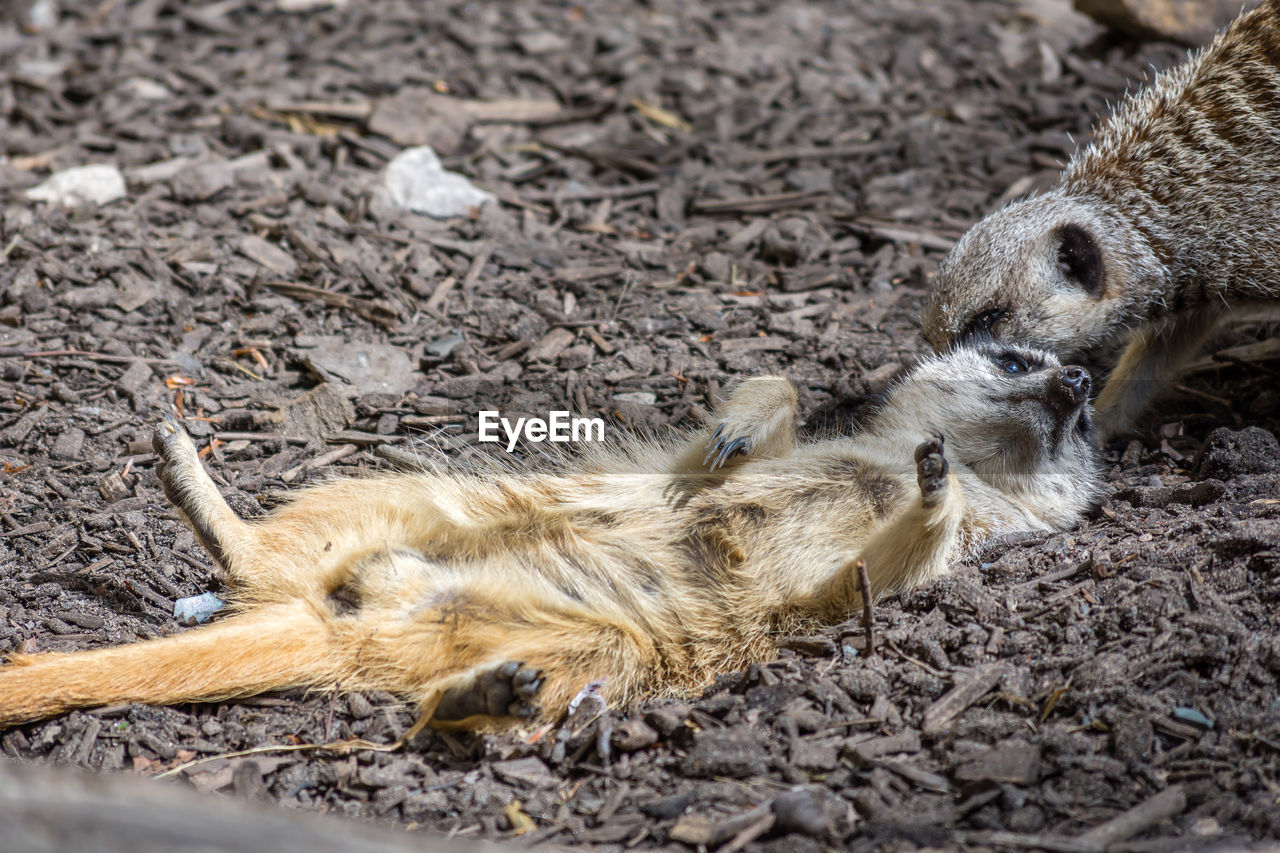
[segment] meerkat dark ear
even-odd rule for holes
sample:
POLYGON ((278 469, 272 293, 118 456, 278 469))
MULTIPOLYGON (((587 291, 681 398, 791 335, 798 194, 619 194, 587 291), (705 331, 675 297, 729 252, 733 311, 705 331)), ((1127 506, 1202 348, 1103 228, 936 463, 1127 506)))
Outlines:
POLYGON ((1057 239, 1057 266, 1066 280, 1076 285, 1091 296, 1101 296, 1104 280, 1104 270, 1102 257, 1097 244, 1087 229, 1077 224, 1066 224, 1058 228, 1055 235, 1057 239))

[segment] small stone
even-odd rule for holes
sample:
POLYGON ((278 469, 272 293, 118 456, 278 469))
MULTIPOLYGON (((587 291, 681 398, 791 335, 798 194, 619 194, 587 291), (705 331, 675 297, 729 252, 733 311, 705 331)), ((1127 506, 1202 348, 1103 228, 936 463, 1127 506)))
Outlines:
POLYGON ((703 815, 684 815, 677 821, 668 834, 670 840, 677 841, 692 846, 701 846, 709 844, 716 834, 716 823, 708 817, 703 815))
POLYGON ((624 752, 632 752, 652 745, 659 740, 658 732, 641 719, 637 718, 628 718, 615 727, 612 736, 612 743, 615 749, 624 752))
POLYGON ((646 391, 635 391, 619 393, 614 395, 614 400, 620 403, 625 403, 640 406, 655 406, 657 398, 655 393, 646 391))
POLYGON ((461 175, 444 170, 437 155, 430 147, 422 146, 404 150, 388 163, 374 191, 376 198, 387 202, 397 208, 440 219, 470 215, 473 210, 495 200, 495 195, 477 188, 461 175))
POLYGON ((1041 762, 1040 749, 1038 745, 1017 741, 1007 741, 962 763, 955 771, 955 780, 962 782, 973 782, 1007 784, 1025 786, 1034 785, 1039 781, 1041 762))
POLYGON ((381 135, 402 146, 429 146, 425 150, 451 155, 457 152, 473 120, 471 113, 459 99, 442 95, 423 87, 403 87, 392 96, 381 99, 376 103, 368 121, 370 131, 381 135))
POLYGON ((545 30, 522 33, 515 38, 522 51, 529 55, 537 55, 561 52, 569 48, 569 41, 565 37, 550 31, 545 30))
POLYGON ((1213 729, 1215 725, 1214 721, 1206 715, 1196 709, 1189 707, 1175 707, 1172 712, 1172 716, 1178 720, 1196 725, 1206 729, 1213 729))
POLYGON ((42 183, 26 191, 25 196, 31 200, 72 207, 88 204, 102 205, 125 196, 126 190, 123 176, 115 166, 100 164, 71 168, 56 173, 42 183))
POLYGON ((86 435, 82 429, 72 427, 61 433, 55 441, 52 450, 52 455, 56 458, 74 460, 79 458, 82 450, 86 435))
POLYGON ((845 689, 854 700, 861 702, 870 702, 879 696, 889 694, 889 684, 886 678, 879 673, 868 669, 856 669, 843 675, 840 680, 841 687, 845 689))
POLYGON ((700 777, 724 776, 738 778, 749 776, 758 772, 768 762, 768 753, 754 734, 747 728, 735 728, 724 730, 705 730, 697 734, 694 745, 683 762, 682 770, 686 775, 700 777))
POLYGON ((535 787, 550 787, 558 784, 558 778, 554 776, 542 760, 536 757, 525 758, 496 762, 492 766, 494 774, 505 781, 512 783, 526 784, 535 787))
POLYGON ((646 722, 652 727, 664 738, 669 738, 674 732, 683 727, 690 714, 690 708, 686 705, 678 705, 674 704, 653 709, 648 712, 645 717, 646 722))
POLYGON ((564 328, 554 328, 529 348, 526 354, 527 361, 552 362, 574 340, 575 336, 573 332, 564 328))
POLYGON ((432 357, 441 359, 448 358, 453 351, 458 346, 464 342, 464 338, 456 335, 450 335, 427 342, 424 348, 426 354, 432 357))
POLYGON ((356 412, 352 402, 336 383, 324 382, 307 391, 272 412, 262 414, 256 419, 260 428, 267 428, 289 435, 301 436, 322 440, 326 436, 347 428, 355 418, 356 412))
POLYGON ((280 12, 292 13, 321 10, 322 9, 339 9, 347 6, 350 0, 276 0, 276 7, 280 12))
POLYGON ((726 254, 719 252, 711 252, 706 255, 701 262, 701 266, 704 272, 711 281, 726 282, 730 280, 732 269, 731 261, 726 254))
POLYGON ((348 710, 351 716, 356 719, 365 719, 373 715, 375 711, 374 707, 365 696, 359 693, 350 693, 346 698, 348 710))
POLYGON ((123 87, 133 97, 141 100, 156 101, 164 101, 173 98, 173 93, 170 89, 155 81, 141 77, 135 77, 124 82, 123 87))
POLYGON ((225 601, 213 594, 207 592, 201 595, 181 598, 175 601, 173 614, 176 620, 185 625, 192 625, 205 622, 225 606, 225 601))
POLYGON ((816 741, 805 739, 800 739, 794 744, 791 751, 791 762, 798 768, 807 772, 816 773, 828 772, 836 767, 838 760, 837 742, 829 741, 816 741))
POLYGON ((1238 431, 1223 427, 1212 430, 1195 459, 1194 466, 1198 480, 1216 479, 1231 480, 1237 475, 1270 473, 1280 470, 1280 445, 1273 434, 1262 428, 1250 426, 1238 431))
POLYGON ((239 239, 237 247, 240 252, 277 275, 284 277, 292 276, 297 270, 297 263, 289 253, 277 246, 254 234, 244 234, 239 239))
POLYGON ((179 171, 170 182, 171 191, 175 200, 187 203, 196 203, 206 201, 234 184, 234 169, 227 161, 190 166, 179 171))
POLYGON ((99 480, 97 484, 98 490, 107 503, 114 503, 132 495, 132 489, 123 479, 119 473, 113 471, 99 480))
POLYGON ((1151 720, 1145 713, 1122 714, 1112 722, 1112 737, 1114 751, 1117 757, 1130 765, 1144 765, 1150 761, 1154 753, 1155 741, 1151 720))
POLYGON ((298 358, 316 373, 327 378, 336 377, 359 390, 360 394, 381 393, 399 395, 411 389, 419 379, 415 364, 401 347, 369 342, 349 341, 339 336, 317 336, 299 342, 298 358))
POLYGON ((563 370, 581 369, 590 365, 594 360, 595 350, 591 345, 584 344, 567 348, 561 352, 557 360, 558 367, 563 370))
POLYGON ((816 837, 825 835, 828 831, 829 821, 819 795, 808 788, 795 788, 779 795, 773 802, 773 812, 776 818, 776 829, 783 834, 794 832, 816 837))

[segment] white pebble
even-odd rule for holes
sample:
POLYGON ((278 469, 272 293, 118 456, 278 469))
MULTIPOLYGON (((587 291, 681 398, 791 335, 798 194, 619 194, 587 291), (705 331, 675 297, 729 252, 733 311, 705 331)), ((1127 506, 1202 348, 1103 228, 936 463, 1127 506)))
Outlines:
POLYGON ((123 176, 115 166, 101 164, 70 168, 56 173, 42 183, 26 191, 27 199, 70 207, 86 204, 103 204, 125 196, 126 190, 123 176))
POLYGON ((435 218, 448 218, 469 215, 472 210, 494 200, 495 196, 474 186, 462 175, 444 170, 437 155, 430 147, 422 146, 404 150, 390 161, 385 168, 375 193, 381 192, 385 199, 398 208, 435 218))

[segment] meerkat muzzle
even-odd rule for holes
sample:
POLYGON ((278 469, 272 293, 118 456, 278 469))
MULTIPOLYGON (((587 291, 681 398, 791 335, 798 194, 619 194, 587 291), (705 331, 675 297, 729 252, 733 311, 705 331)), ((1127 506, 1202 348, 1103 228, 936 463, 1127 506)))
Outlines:
POLYGON ((1050 395, 1058 402, 1063 403, 1068 408, 1073 409, 1085 403, 1088 399, 1092 384, 1090 374, 1083 368, 1072 365, 1063 368, 1059 374, 1050 381, 1050 395))

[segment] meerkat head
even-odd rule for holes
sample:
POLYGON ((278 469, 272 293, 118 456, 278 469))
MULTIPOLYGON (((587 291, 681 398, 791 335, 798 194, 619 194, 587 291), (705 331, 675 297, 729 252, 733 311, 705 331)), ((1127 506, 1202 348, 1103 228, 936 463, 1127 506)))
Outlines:
POLYGON ((990 341, 956 348, 924 360, 897 385, 880 415, 881 429, 923 433, 932 429, 944 435, 947 458, 970 470, 978 477, 1006 494, 1041 494, 1053 498, 1048 504, 1074 517, 1093 501, 1097 488, 1099 465, 1089 396, 1093 385, 1089 373, 1081 367, 1063 364, 1049 352, 990 341))
POLYGON ((1081 352, 1122 332, 1127 322, 1136 279, 1152 273, 1154 259, 1143 240, 1127 232, 1121 217, 1108 215, 1105 202, 1053 193, 1012 204, 982 219, 957 242, 933 279, 923 318, 923 334, 938 353, 964 341, 987 339, 1020 343, 1067 355, 1081 352))

